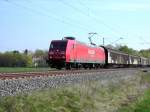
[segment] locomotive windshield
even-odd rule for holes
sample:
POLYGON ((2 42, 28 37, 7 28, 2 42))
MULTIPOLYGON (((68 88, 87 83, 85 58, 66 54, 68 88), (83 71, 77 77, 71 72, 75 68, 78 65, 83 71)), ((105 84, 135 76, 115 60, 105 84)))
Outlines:
POLYGON ((67 42, 68 41, 53 41, 55 42, 51 42, 50 49, 51 50, 58 50, 65 51, 66 50, 67 42))

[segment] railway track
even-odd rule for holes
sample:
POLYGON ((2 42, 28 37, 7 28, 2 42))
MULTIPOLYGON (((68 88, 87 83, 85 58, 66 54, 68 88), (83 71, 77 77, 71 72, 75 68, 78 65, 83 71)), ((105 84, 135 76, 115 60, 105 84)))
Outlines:
POLYGON ((143 70, 140 68, 120 68, 118 69, 106 69, 90 70, 72 70, 66 71, 68 70, 62 70, 58 71, 57 69, 57 71, 53 70, 54 71, 39 72, 30 72, 14 73, 0 73, 0 80, 12 79, 25 78, 31 78, 38 77, 53 76, 68 75, 74 75, 83 73, 87 73, 100 72, 106 72, 124 70, 143 70))
POLYGON ((65 75, 72 74, 73 75, 83 73, 98 72, 98 70, 93 70, 89 71, 85 70, 74 70, 70 71, 63 70, 59 71, 55 71, 41 72, 29 72, 15 73, 0 73, 0 78, 1 80, 10 79, 26 78, 41 77, 48 76, 46 77, 50 76, 54 76, 65 75))

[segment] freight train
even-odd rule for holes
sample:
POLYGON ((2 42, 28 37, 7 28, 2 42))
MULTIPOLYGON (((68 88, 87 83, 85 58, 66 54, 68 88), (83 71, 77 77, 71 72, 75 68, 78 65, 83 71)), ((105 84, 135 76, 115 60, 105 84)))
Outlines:
POLYGON ((130 55, 113 49, 102 46, 99 47, 87 45, 84 43, 78 41, 73 37, 66 37, 61 40, 52 40, 50 46, 48 54, 48 61, 47 61, 50 67, 60 69, 64 68, 68 69, 77 68, 75 69, 81 68, 90 69, 94 68, 111 67, 137 67, 150 66, 150 59, 134 55, 130 55))

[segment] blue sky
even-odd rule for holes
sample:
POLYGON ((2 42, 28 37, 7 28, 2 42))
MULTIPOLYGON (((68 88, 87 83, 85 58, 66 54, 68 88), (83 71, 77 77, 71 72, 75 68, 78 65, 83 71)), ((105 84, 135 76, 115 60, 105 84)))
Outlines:
POLYGON ((42 49, 47 50, 49 47, 50 41, 54 39, 60 39, 65 36, 71 36, 76 37, 77 40, 87 43, 89 43, 88 38, 88 32, 95 32, 99 35, 95 35, 92 39, 97 45, 102 44, 102 38, 105 37, 105 44, 109 44, 117 40, 121 37, 124 38, 112 44, 116 44, 127 45, 132 48, 137 50, 150 48, 150 0, 89 0, 0 0, 0 51, 15 50, 19 50, 21 51, 25 49, 33 50, 38 49, 42 49))

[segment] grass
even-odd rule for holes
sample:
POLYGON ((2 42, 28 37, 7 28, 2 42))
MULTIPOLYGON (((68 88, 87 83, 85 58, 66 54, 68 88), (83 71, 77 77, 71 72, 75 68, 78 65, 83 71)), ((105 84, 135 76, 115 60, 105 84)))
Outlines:
POLYGON ((90 108, 91 102, 83 101, 82 102, 84 103, 80 103, 81 100, 79 94, 76 92, 72 92, 72 91, 67 89, 63 90, 62 89, 56 90, 56 89, 52 91, 46 91, 38 93, 36 93, 33 95, 27 95, 12 97, 6 97, 2 99, 1 98, 0 108, 0 112, 82 112, 82 107, 83 109, 85 105, 86 106, 90 108))
POLYGON ((147 83, 150 84, 150 73, 146 73, 142 75, 142 81, 143 83, 147 83))
POLYGON ((123 107, 119 109, 118 108, 118 112, 150 112, 150 89, 146 91, 142 97, 141 97, 135 102, 129 105, 130 106, 123 107))
MULTIPOLYGON (((127 106, 123 106, 118 109, 118 112, 150 112, 150 88, 149 88, 145 90, 143 94, 144 95, 139 96, 135 102, 129 103, 129 105, 127 106)), ((150 73, 145 73, 147 74, 143 74, 142 77, 142 83, 145 84, 150 87, 150 73)))
POLYGON ((140 101, 136 103, 134 111, 135 110, 137 112, 150 112, 150 89, 148 90, 144 93, 144 95, 140 101))
POLYGON ((143 96, 143 91, 140 91, 140 85, 144 83, 148 83, 150 75, 145 75, 141 74, 143 75, 139 75, 135 78, 134 78, 127 80, 123 80, 125 79, 115 81, 115 83, 112 81, 108 81, 107 85, 103 84, 101 81, 97 81, 85 82, 81 84, 77 84, 60 88, 54 89, 54 88, 37 91, 36 91, 31 94, 27 94, 15 96, 12 96, 0 98, 0 112, 149 112, 150 108, 150 90, 146 90, 143 96))
POLYGON ((24 67, 0 67, 0 73, 4 73, 13 72, 34 72, 47 71, 51 69, 47 67, 48 68, 34 68, 30 67, 32 68, 24 67))

